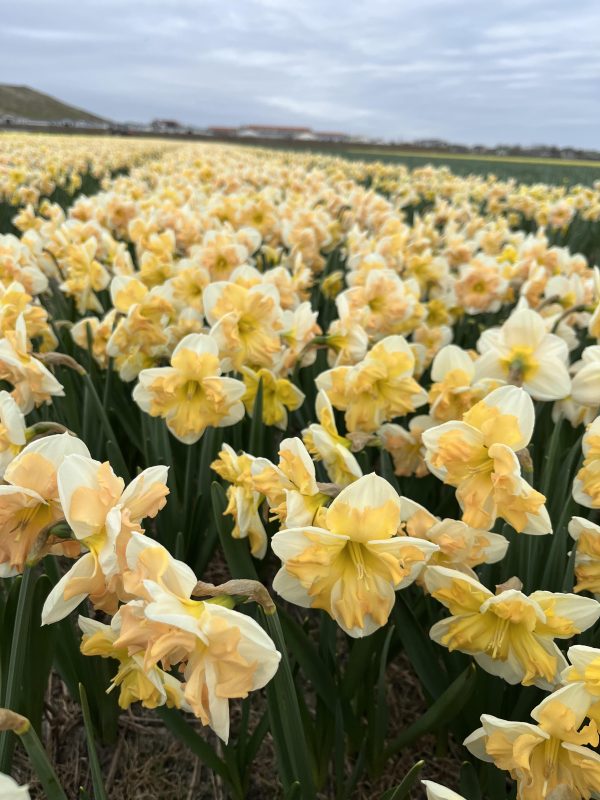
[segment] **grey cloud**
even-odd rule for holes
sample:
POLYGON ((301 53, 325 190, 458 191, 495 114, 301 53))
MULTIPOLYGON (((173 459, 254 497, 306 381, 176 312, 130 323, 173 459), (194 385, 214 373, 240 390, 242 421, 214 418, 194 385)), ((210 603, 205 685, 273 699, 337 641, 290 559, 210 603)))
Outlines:
POLYGON ((229 0, 90 0, 24 1, 6 8, 0 34, 3 81, 31 85, 74 104, 115 119, 149 120, 155 117, 172 117, 198 125, 251 123, 300 124, 396 139, 432 136, 471 143, 539 142, 596 147, 600 112, 600 10, 595 0, 568 4, 561 0, 502 0, 494 5, 470 0, 369 0, 229 0))

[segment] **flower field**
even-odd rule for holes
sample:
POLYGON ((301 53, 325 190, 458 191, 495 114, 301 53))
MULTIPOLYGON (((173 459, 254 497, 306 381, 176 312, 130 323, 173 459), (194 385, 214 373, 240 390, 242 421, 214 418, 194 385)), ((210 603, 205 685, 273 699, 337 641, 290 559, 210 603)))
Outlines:
POLYGON ((586 800, 600 795, 600 276, 600 185, 527 184, 433 168, 229 146, 148 140, 9 134, 0 139, 0 774, 0 798, 112 798, 127 724, 142 727, 150 743, 159 725, 173 743, 185 789, 129 790, 129 797, 317 798, 586 800), (82 749, 74 785, 68 784, 48 744, 58 723, 58 701, 77 706, 82 749), (404 719, 397 705, 409 702, 414 711, 404 719))

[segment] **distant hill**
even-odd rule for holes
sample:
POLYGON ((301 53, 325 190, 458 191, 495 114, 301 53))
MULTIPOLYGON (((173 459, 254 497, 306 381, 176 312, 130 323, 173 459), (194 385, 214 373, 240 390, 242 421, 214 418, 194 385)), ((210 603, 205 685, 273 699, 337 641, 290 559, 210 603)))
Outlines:
POLYGON ((5 114, 34 120, 55 121, 68 119, 73 121, 104 122, 103 118, 62 102, 48 95, 26 86, 19 86, 0 84, 0 117, 5 114))

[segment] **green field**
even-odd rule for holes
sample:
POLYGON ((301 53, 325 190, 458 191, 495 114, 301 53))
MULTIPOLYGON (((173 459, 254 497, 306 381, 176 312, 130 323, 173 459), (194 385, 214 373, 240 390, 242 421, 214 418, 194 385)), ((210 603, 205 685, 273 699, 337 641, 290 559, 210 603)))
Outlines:
POLYGON ((454 174, 464 176, 473 174, 482 175, 492 174, 502 180, 513 178, 522 183, 545 183, 571 185, 577 184, 592 185, 596 180, 600 180, 600 162, 537 158, 489 156, 476 157, 466 154, 424 153, 420 154, 387 148, 375 150, 356 146, 338 150, 337 155, 354 160, 369 161, 381 161, 387 163, 401 163, 412 169, 429 164, 436 167, 448 166, 454 174))

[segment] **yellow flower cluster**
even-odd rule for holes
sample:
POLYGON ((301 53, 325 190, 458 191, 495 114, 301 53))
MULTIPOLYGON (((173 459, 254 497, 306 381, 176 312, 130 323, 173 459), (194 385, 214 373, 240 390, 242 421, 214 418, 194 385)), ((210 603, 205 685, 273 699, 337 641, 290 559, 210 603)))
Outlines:
MULTIPOLYGON (((84 653, 117 659, 120 704, 171 705, 189 710, 227 740, 228 702, 266 684, 276 671, 280 655, 257 622, 233 610, 231 598, 195 599, 196 575, 143 530, 144 519, 154 518, 167 502, 167 468, 147 459, 130 485, 73 434, 43 428, 68 388, 55 366, 91 365, 106 389, 118 383, 120 402, 144 435, 158 429, 177 460, 183 452, 185 490, 209 469, 227 484, 225 514, 234 539, 244 539, 266 575, 276 559, 273 591, 290 604, 324 611, 351 637, 367 636, 388 623, 398 591, 410 585, 432 612, 430 636, 440 647, 470 655, 482 669, 512 684, 532 685, 553 692, 531 712, 536 725, 482 716, 482 728, 466 740, 469 750, 514 775, 520 800, 540 800, 567 783, 577 799, 600 791, 598 744, 600 652, 577 644, 569 648, 570 667, 558 644, 591 628, 600 617, 600 481, 600 271, 568 246, 570 229, 600 222, 600 188, 531 186, 435 170, 223 146, 110 140, 90 154, 89 142, 6 138, 0 145, 0 160, 9 166, 0 195, 17 208, 12 222, 21 235, 0 234, 0 575, 9 578, 49 553, 76 559, 45 601, 43 622, 61 620, 86 598, 112 620, 80 619, 84 653), (574 593, 524 586, 510 571, 494 593, 485 577, 522 545, 566 561, 566 526, 573 540, 574 593), (582 425, 582 462, 573 461, 572 505, 558 511, 543 474, 567 439, 582 425), (85 174, 102 182, 99 193, 75 197, 85 174), (550 456, 538 455, 540 426, 551 432, 550 456), (66 208, 48 199, 59 186, 71 197, 66 208), (570 518, 577 503, 592 514, 570 518)), ((183 520, 193 519, 196 497, 178 495, 183 520)), ((454 799, 459 795, 426 781, 428 797, 454 799)))

